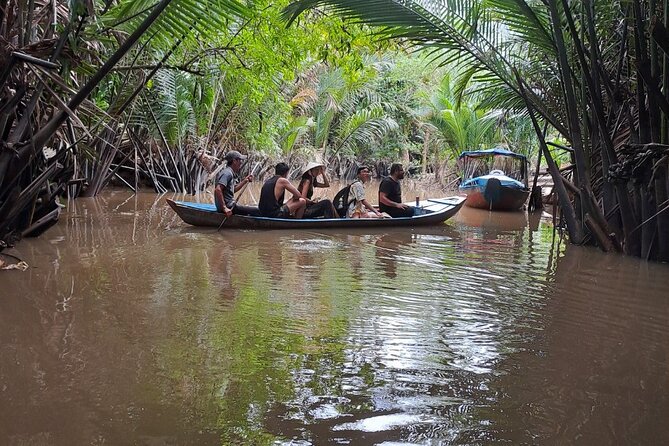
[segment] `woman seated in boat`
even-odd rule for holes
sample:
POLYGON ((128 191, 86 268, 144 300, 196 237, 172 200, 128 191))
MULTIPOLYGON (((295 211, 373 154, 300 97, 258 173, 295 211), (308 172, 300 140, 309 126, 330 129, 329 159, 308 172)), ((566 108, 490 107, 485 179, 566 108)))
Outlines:
POLYGON ((275 167, 275 175, 264 183, 261 189, 259 204, 259 209, 262 216, 276 218, 302 218, 306 205, 306 200, 287 178, 289 167, 286 163, 280 162, 275 167), (294 195, 289 201, 284 203, 286 190, 294 195))
POLYGON ((314 188, 326 188, 330 186, 329 181, 325 173, 325 168, 323 164, 314 162, 309 162, 305 168, 301 179, 298 188, 301 195, 306 198, 307 202, 306 209, 304 213, 303 218, 307 219, 320 217, 329 218, 335 218, 336 212, 331 200, 328 199, 312 200, 314 188), (318 176, 322 176, 322 182, 318 181, 318 176))
POLYGON ((350 203, 348 208, 347 217, 352 218, 383 218, 383 215, 370 204, 365 197, 365 191, 364 184, 370 181, 371 173, 368 167, 363 166, 358 168, 357 175, 357 180, 350 185, 349 198, 350 203))

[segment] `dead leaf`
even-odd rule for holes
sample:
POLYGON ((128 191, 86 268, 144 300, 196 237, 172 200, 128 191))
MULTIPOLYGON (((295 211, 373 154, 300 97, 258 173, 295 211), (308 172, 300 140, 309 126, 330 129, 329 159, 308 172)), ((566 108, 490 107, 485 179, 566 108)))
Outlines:
POLYGON ((29 266, 25 261, 21 261, 17 263, 13 264, 7 264, 1 260, 0 261, 0 269, 3 270, 19 270, 23 271, 28 270, 29 266))

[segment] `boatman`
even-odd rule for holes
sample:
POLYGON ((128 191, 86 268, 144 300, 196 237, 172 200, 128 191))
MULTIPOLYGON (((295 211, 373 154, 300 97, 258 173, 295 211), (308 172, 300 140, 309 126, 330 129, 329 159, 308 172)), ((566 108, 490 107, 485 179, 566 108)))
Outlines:
POLYGON ((235 200, 234 194, 238 191, 245 185, 253 181, 253 175, 251 174, 245 177, 241 182, 237 183, 236 176, 241 169, 242 163, 247 157, 236 150, 231 150, 225 156, 227 165, 220 173, 217 178, 214 193, 215 202, 217 210, 223 213, 228 217, 232 215, 251 215, 258 216, 260 213, 257 207, 239 205, 235 200))
POLYGON ((259 202, 259 207, 262 216, 277 218, 302 218, 305 210, 307 201, 300 193, 290 182, 287 178, 289 167, 286 163, 280 162, 275 167, 275 176, 266 181, 262 187, 259 202), (294 196, 286 203, 284 203, 286 190, 294 196))
POLYGON ((396 163, 391 165, 390 175, 382 180, 379 187, 378 202, 379 200, 379 210, 388 214, 392 217, 410 217, 414 216, 415 208, 402 203, 400 182, 404 177, 404 170, 401 164, 396 163))

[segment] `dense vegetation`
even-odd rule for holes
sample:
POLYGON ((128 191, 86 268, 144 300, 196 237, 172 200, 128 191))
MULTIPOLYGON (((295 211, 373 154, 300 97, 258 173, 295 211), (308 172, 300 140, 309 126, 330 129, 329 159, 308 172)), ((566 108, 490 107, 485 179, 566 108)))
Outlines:
POLYGON ((158 191, 199 192, 208 186, 224 152, 234 148, 256 155, 246 168, 257 174, 270 164, 267 159, 285 158, 297 165, 313 158, 328 160, 335 172, 344 175, 354 162, 401 159, 424 171, 445 165, 459 150, 504 141, 529 151, 528 132, 507 131, 508 115, 488 107, 478 107, 479 96, 464 96, 448 74, 457 66, 441 67, 431 63, 427 55, 409 53, 401 42, 378 42, 364 26, 351 25, 334 16, 315 14, 288 28, 280 13, 289 3, 261 1, 245 4, 232 1, 165 0, 155 4, 146 1, 100 2, 75 2, 70 5, 36 1, 2 3, 1 60, 7 62, 2 77, 0 176, 0 238, 6 246, 22 235, 39 233, 58 210, 58 197, 95 196, 112 180, 134 189, 146 184, 158 191))
POLYGON ((159 192, 171 190, 193 193, 207 188, 224 151, 235 148, 255 154, 247 168, 257 174, 267 165, 266 158, 284 158, 297 165, 314 158, 323 158, 342 176, 355 161, 400 160, 412 164, 417 172, 438 172, 438 181, 444 178, 443 166, 464 150, 502 142, 521 152, 541 151, 555 180, 564 222, 574 243, 590 243, 650 258, 669 260, 669 225, 667 221, 667 127, 669 71, 664 60, 664 5, 655 2, 537 1, 512 0, 472 1, 384 1, 324 0, 239 2, 235 0, 75 1, 68 4, 37 0, 12 2, 0 0, 0 98, 0 249, 23 235, 39 233, 61 196, 97 195, 112 179, 134 189, 147 184, 159 192), (567 161, 561 171, 555 160, 567 161))
POLYGON ((415 1, 403 0, 373 0, 362 2, 351 0, 298 0, 286 10, 287 17, 293 19, 308 10, 327 5, 340 16, 380 27, 380 36, 408 41, 422 48, 430 48, 437 59, 446 63, 457 59, 461 68, 460 85, 473 78, 478 79, 486 107, 521 111, 530 116, 559 196, 561 214, 573 244, 596 243, 605 250, 616 250, 646 258, 669 260, 669 209, 667 176, 669 155, 669 98, 669 5, 665 2, 634 0, 630 2, 586 0, 492 0, 485 2, 470 0, 415 1), (557 131, 567 143, 562 148, 571 155, 570 169, 559 169, 545 139, 547 131, 557 131))

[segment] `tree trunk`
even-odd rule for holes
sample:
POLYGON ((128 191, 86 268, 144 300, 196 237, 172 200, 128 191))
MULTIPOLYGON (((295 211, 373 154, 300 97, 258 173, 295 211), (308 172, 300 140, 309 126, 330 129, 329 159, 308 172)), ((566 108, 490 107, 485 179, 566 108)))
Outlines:
POLYGON ((669 187, 668 179, 669 163, 666 156, 656 167, 654 184, 655 194, 655 201, 659 212, 657 216, 657 225, 658 241, 657 260, 665 262, 669 260, 669 195, 668 191, 669 187))

